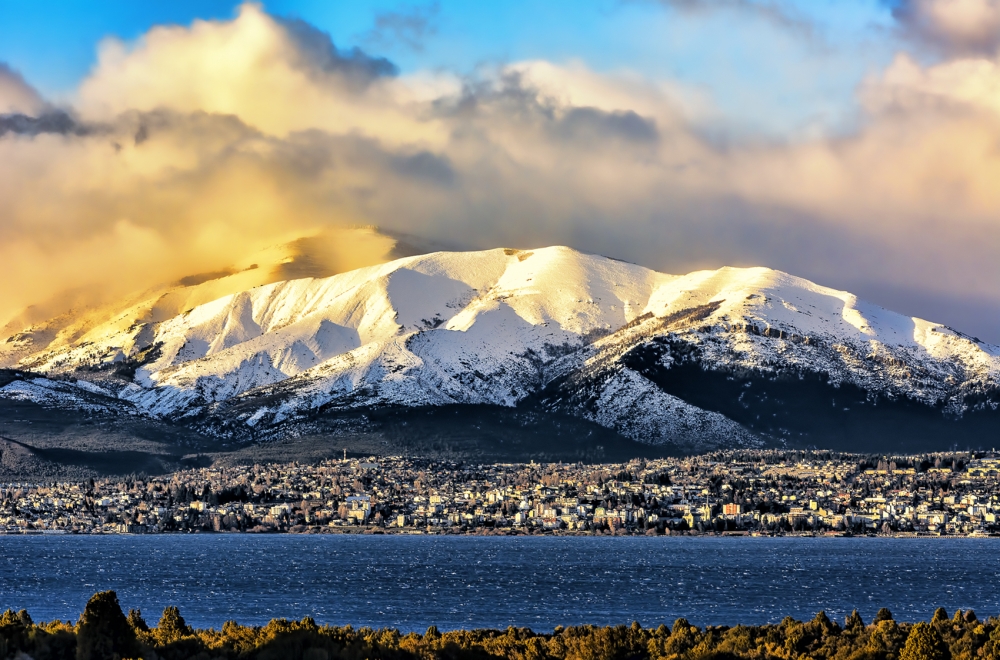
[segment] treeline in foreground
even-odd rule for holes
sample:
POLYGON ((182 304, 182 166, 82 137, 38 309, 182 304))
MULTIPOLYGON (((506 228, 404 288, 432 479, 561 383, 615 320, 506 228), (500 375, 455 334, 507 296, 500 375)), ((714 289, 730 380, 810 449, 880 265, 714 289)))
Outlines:
POLYGON ((246 658, 284 660, 417 660, 487 660, 503 658, 517 660, 635 660, 673 658, 680 660, 736 659, 953 660, 1000 658, 1000 618, 979 621, 971 610, 949 616, 939 608, 929 623, 896 623, 884 608, 868 626, 855 610, 841 626, 822 613, 806 623, 787 618, 777 625, 696 628, 680 618, 669 628, 645 629, 638 625, 607 627, 557 627, 552 634, 535 633, 528 629, 454 631, 442 634, 433 626, 422 635, 383 629, 319 626, 309 617, 300 621, 274 620, 262 627, 245 627, 229 621, 219 630, 192 630, 173 606, 165 609, 156 627, 150 628, 136 609, 124 614, 113 590, 93 595, 76 625, 58 621, 35 625, 26 611, 0 614, 0 660, 106 660, 128 658, 152 660, 202 660, 246 658))

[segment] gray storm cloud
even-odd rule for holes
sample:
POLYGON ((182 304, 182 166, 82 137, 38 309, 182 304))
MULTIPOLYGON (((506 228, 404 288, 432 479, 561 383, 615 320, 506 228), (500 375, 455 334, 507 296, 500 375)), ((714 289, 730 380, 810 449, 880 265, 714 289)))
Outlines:
POLYGON ((440 9, 439 3, 435 2, 428 5, 413 7, 403 11, 380 12, 375 16, 374 27, 365 37, 366 42, 378 47, 386 48, 403 47, 416 51, 422 51, 425 39, 437 32, 437 20, 440 9))
POLYGON ((19 73, 0 61, 0 114, 21 114, 34 115, 44 109, 45 105, 41 97, 23 78, 19 73))
POLYGON ((893 14, 910 36, 934 46, 948 53, 985 55, 994 56, 1000 46, 1000 0, 902 0, 893 7, 893 14))
POLYGON ((401 75, 389 61, 355 50, 340 50, 312 26, 277 19, 248 4, 234 20, 153 29, 135 44, 106 41, 97 65, 65 112, 66 130, 40 130, 47 105, 20 106, 0 119, 22 123, 0 136, 0 255, 9 275, 0 282, 0 325, 34 304, 74 291, 73 304, 127 294, 196 274, 245 267, 250 253, 341 227, 370 224, 467 247, 570 245, 671 272, 728 264, 774 266, 1000 342, 1000 277, 1000 155, 991 146, 1000 139, 1000 75, 996 58, 957 58, 926 68, 903 55, 859 90, 866 115, 861 129, 851 136, 786 143, 716 144, 702 137, 699 108, 683 86, 538 61, 515 63, 469 79, 442 73, 401 75))

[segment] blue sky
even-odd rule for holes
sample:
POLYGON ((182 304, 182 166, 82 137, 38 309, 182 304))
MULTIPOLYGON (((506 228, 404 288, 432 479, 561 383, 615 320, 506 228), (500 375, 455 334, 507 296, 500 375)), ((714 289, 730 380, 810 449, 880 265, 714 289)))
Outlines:
MULTIPOLYGON (((577 60, 598 71, 630 70, 647 78, 679 81, 713 101, 731 129, 775 135, 814 130, 833 131, 852 125, 855 88, 865 76, 883 69, 898 48, 888 7, 877 0, 792 0, 778 4, 717 0, 712 11, 680 11, 667 2, 647 0, 536 1, 522 0, 489 3, 448 0, 424 3, 275 0, 263 4, 274 15, 299 17, 328 32, 339 47, 357 46, 392 59, 404 73, 422 69, 444 69, 465 75, 479 66, 529 59, 544 59, 559 63, 577 60)), ((96 3, 78 1, 20 3, 0 2, 0 60, 8 63, 50 98, 67 97, 94 64, 99 40, 111 36, 133 41, 157 23, 187 24, 196 19, 231 19, 239 2, 216 0, 135 3, 118 0, 96 3)))

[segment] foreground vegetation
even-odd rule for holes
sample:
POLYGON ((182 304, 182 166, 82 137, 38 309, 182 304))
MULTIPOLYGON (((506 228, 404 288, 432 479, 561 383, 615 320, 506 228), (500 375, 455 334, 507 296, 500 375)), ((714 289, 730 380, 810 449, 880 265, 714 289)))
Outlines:
POLYGON ((23 660, 98 660, 132 658, 172 660, 245 658, 293 660, 438 659, 449 660, 505 658, 516 660, 566 660, 721 659, 954 660, 1000 658, 1000 618, 979 621, 973 611, 957 611, 950 619, 943 609, 938 609, 929 623, 896 623, 888 610, 882 609, 869 625, 854 611, 841 626, 821 612, 811 621, 801 622, 788 618, 776 625, 697 628, 680 618, 669 628, 644 629, 639 625, 607 627, 557 627, 551 635, 524 629, 456 631, 441 633, 433 626, 422 634, 383 629, 319 626, 309 617, 300 621, 274 620, 262 627, 247 627, 229 621, 219 630, 195 630, 187 625, 177 608, 168 606, 154 628, 148 626, 137 609, 124 614, 113 590, 93 595, 76 625, 62 621, 34 624, 26 611, 0 614, 0 659, 23 660))

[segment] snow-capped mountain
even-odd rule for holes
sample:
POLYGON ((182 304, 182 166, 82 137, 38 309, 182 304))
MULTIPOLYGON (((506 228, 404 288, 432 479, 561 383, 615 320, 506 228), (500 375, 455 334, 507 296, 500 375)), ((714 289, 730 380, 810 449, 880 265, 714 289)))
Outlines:
POLYGON ((380 410, 476 406, 581 420, 638 443, 683 450, 782 443, 840 448, 991 446, 1000 430, 1000 350, 938 324, 896 314, 843 293, 768 268, 727 268, 674 276, 561 246, 530 251, 499 249, 477 252, 443 252, 409 257, 328 277, 281 281, 242 290, 163 318, 120 313, 71 341, 17 356, 5 366, 27 372, 0 388, 0 397, 33 400, 46 405, 112 408, 189 427, 227 441, 271 438, 290 433, 316 432, 332 419, 380 410))
POLYGON ((231 294, 274 282, 307 277, 324 277, 392 259, 439 249, 416 237, 386 232, 375 227, 350 227, 303 235, 289 241, 248 253, 241 263, 217 264, 209 272, 192 272, 176 281, 163 283, 118 299, 106 300, 97 291, 68 289, 52 299, 30 308, 0 329, 0 366, 12 366, 34 354, 58 352, 102 338, 110 333, 136 325, 158 323, 198 306, 231 294))

